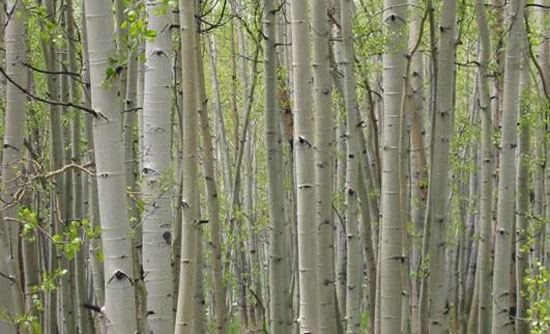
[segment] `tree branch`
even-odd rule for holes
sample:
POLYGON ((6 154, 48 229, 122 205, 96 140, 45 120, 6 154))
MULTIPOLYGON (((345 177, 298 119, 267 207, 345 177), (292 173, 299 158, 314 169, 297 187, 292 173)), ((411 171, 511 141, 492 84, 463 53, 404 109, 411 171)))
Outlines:
POLYGON ((100 117, 106 119, 108 119, 104 114, 91 108, 84 106, 72 103, 73 102, 68 102, 49 100, 38 96, 32 93, 23 87, 15 81, 9 76, 7 74, 4 68, 0 66, 0 73, 12 84, 22 92, 31 98, 37 101, 48 104, 67 107, 71 107, 75 109, 84 111, 91 114, 95 117, 100 117))

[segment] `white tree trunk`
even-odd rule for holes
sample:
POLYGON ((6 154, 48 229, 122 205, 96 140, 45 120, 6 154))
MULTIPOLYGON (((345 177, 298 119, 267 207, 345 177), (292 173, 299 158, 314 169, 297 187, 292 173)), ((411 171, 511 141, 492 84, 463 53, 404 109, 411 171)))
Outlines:
POLYGON ((185 0, 180 2, 180 14, 182 57, 183 116, 184 123, 183 136, 183 190, 182 203, 183 219, 181 245, 181 264, 175 330, 175 334, 192 334, 192 324, 195 305, 194 300, 196 281, 197 254, 199 210, 198 175, 198 143, 197 136, 199 103, 198 105, 197 55, 195 13, 194 0, 185 0))
POLYGON ((105 292, 105 317, 107 333, 132 333, 136 331, 136 318, 133 279, 133 267, 125 188, 121 116, 118 112, 115 84, 104 77, 110 65, 110 59, 114 52, 113 26, 111 0, 85 0, 85 12, 88 37, 92 107, 103 115, 94 119, 93 126, 100 216, 102 227, 102 241, 105 258, 104 262, 105 292))
POLYGON ((334 226, 332 207, 332 188, 333 178, 332 157, 334 140, 332 134, 332 111, 331 98, 332 86, 329 66, 330 62, 329 41, 331 32, 327 12, 327 0, 313 0, 312 7, 313 61, 312 66, 314 81, 314 106, 316 115, 315 126, 315 165, 316 169, 315 176, 317 203, 318 240, 319 244, 317 261, 319 268, 319 309, 321 314, 319 326, 319 333, 332 334, 336 332, 336 315, 333 254, 334 248, 333 230, 334 226))
POLYGON ((316 259, 317 251, 317 231, 315 194, 316 190, 315 184, 314 137, 314 119, 312 109, 312 78, 310 64, 310 29, 308 7, 308 2, 303 0, 291 0, 292 45, 294 88, 294 146, 296 166, 297 206, 298 244, 299 298, 299 311, 298 322, 301 334, 312 333, 318 333, 319 316, 318 293, 318 271, 316 259))
POLYGON ((347 273, 346 314, 346 333, 355 334, 360 332, 361 309, 362 271, 362 256, 358 223, 358 208, 357 199, 359 180, 359 153, 358 146, 360 125, 358 121, 354 58, 353 34, 352 27, 354 4, 352 0, 342 0, 341 5, 341 13, 340 20, 342 28, 343 50, 342 68, 344 73, 344 97, 346 113, 346 171, 345 200, 346 208, 345 212, 347 253, 347 264, 346 269, 347 273))
POLYGON ((143 217, 143 261, 144 281, 147 292, 147 317, 151 333, 169 333, 173 328, 173 280, 171 262, 172 232, 172 224, 170 182, 170 169, 171 155, 170 144, 171 64, 170 59, 172 44, 172 35, 169 27, 171 23, 170 13, 166 5, 158 1, 147 1, 148 29, 156 31, 157 35, 154 40, 146 41, 144 84, 143 117, 143 144, 142 197, 146 205, 143 217))
POLYGON ((270 303, 270 326, 272 334, 285 334, 291 332, 292 326, 291 309, 287 306, 291 305, 290 282, 290 260, 285 251, 288 247, 288 237, 289 223, 286 215, 282 149, 282 139, 278 101, 277 86, 277 63, 275 45, 276 41, 275 34, 278 13, 276 0, 264 0, 263 25, 265 37, 264 44, 264 55, 265 105, 264 109, 265 117, 265 137, 267 157, 267 172, 269 211, 269 224, 271 228, 269 247, 269 281, 270 303))
POLYGON ((476 18, 480 36, 479 74, 480 108, 482 124, 481 141, 481 175, 480 198, 480 235, 479 246, 477 261, 478 268, 477 273, 478 309, 476 313, 478 317, 478 334, 490 333, 491 324, 489 315, 491 302, 490 297, 491 286, 490 279, 490 259, 492 212, 492 164, 493 160, 492 145, 491 105, 488 74, 488 68, 490 56, 490 35, 485 12, 485 0, 476 0, 475 4, 476 18))
POLYGON ((528 119, 529 108, 529 104, 531 96, 530 85, 530 59, 528 56, 529 43, 524 34, 523 39, 523 50, 522 65, 520 81, 521 97, 518 146, 517 164, 518 168, 517 173, 516 216, 516 242, 515 246, 516 282, 516 304, 515 333, 522 334, 528 333, 529 329, 528 314, 527 315, 528 302, 525 290, 524 278, 527 273, 529 265, 528 259, 529 253, 527 246, 528 229, 529 223, 528 217, 530 213, 529 192, 529 166, 531 131, 528 119))
POLYGON ((442 7, 440 27, 441 35, 439 45, 436 102, 436 109, 433 118, 432 131, 433 135, 428 195, 427 227, 429 231, 429 271, 428 286, 429 308, 429 328, 430 334, 443 333, 449 329, 446 282, 445 275, 445 264, 446 244, 447 204, 449 177, 449 151, 454 113, 454 103, 453 99, 454 79, 456 0, 445 0, 442 7))
MULTIPOLYGON (((4 134, 1 171, 1 187, 2 207, 0 221, 0 270, 2 274, 0 278, 0 288, 4 295, 0 300, 0 312, 13 316, 20 315, 23 311, 23 299, 19 271, 19 225, 7 218, 18 218, 19 207, 14 196, 19 189, 20 183, 17 177, 21 171, 24 148, 23 143, 25 132, 26 98, 25 94, 11 82, 8 81, 4 126, 4 134)), ((18 17, 22 9, 22 4, 18 1, 8 1, 7 6, 8 13, 12 13, 5 28, 6 56, 6 74, 21 87, 27 87, 27 71, 24 65, 26 58, 25 15, 18 17)), ((14 334, 18 332, 15 324, 6 321, 4 317, 0 317, 0 332, 8 334, 14 334)))
POLYGON ((524 0, 513 0, 510 5, 510 28, 507 41, 504 80, 504 85, 501 148, 500 155, 497 216, 497 223, 495 241, 495 254, 493 278, 492 334, 505 333, 514 326, 514 322, 510 315, 510 282, 512 246, 511 242, 512 228, 515 215, 516 167, 517 133, 517 125, 519 101, 519 90, 520 68, 523 32, 524 0))
POLYGON ((385 34, 387 38, 387 50, 383 56, 383 62, 384 70, 383 75, 384 109, 382 137, 382 148, 381 207, 380 265, 379 283, 380 297, 380 333, 385 334, 399 333, 401 326, 401 272, 402 250, 401 235, 400 202, 399 190, 400 190, 398 165, 399 157, 399 151, 401 98, 403 91, 403 76, 405 72, 405 55, 407 43, 406 20, 406 7, 407 1, 399 0, 384 0, 384 14, 385 34))

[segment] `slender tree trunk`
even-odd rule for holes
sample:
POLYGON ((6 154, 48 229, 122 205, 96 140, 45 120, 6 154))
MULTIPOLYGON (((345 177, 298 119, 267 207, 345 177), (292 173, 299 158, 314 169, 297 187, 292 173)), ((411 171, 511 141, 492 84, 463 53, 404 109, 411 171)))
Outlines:
MULTIPOLYGON (((345 126, 344 116, 342 112, 343 96, 344 94, 341 74, 342 70, 341 66, 343 61, 343 40, 341 27, 337 21, 333 26, 333 37, 332 50, 334 58, 333 80, 333 84, 337 87, 339 95, 336 105, 336 118, 335 145, 337 156, 335 160, 336 166, 335 187, 337 200, 335 207, 338 213, 335 234, 335 266, 336 288, 336 294, 338 314, 338 322, 341 323, 346 319, 346 310, 347 290, 346 286, 347 280, 347 252, 345 219, 341 219, 343 214, 344 206, 343 194, 345 186, 346 165, 345 126)), ((337 14, 341 13, 341 0, 334 0, 331 11, 337 14)))
POLYGON ((281 125, 277 96, 277 60, 275 50, 276 41, 275 32, 278 14, 276 0, 263 0, 263 25, 265 37, 264 42, 264 55, 265 105, 264 109, 265 117, 265 140, 268 160, 267 165, 269 213, 269 224, 271 228, 269 248, 270 257, 269 268, 270 318, 271 334, 282 334, 291 333, 292 329, 291 307, 292 303, 292 297, 290 291, 290 259, 285 251, 288 247, 288 238, 289 224, 286 211, 283 166, 281 125))
POLYGON ((384 0, 384 16, 385 34, 387 38, 387 50, 383 57, 384 70, 383 74, 384 108, 382 140, 382 166, 385 166, 382 174, 381 185, 381 215, 382 213, 380 244, 380 282, 379 286, 380 294, 380 333, 385 334, 399 333, 401 329, 401 271, 402 253, 400 207, 400 199, 399 192, 400 188, 398 166, 399 155, 400 121, 401 99, 404 87, 402 78, 405 73, 405 57, 407 36, 406 27, 406 1, 400 0, 384 0))
MULTIPOLYGON (((214 304, 216 319, 216 329, 217 333, 222 334, 226 332, 227 319, 226 310, 226 300, 225 295, 226 291, 224 283, 222 259, 222 229, 220 221, 219 208, 219 200, 216 179, 214 164, 214 150, 208 115, 206 89, 202 56, 200 50, 197 46, 197 73, 199 91, 200 115, 200 120, 203 148, 203 166, 207 195, 207 203, 209 216, 210 238, 209 244, 211 248, 212 256, 212 266, 214 297, 214 304)), ((198 46, 200 41, 197 34, 197 44, 198 46)))
POLYGON ((198 174, 198 146, 197 135, 199 102, 198 104, 197 56, 195 12, 194 0, 180 1, 180 14, 182 57, 182 78, 186 79, 182 81, 183 95, 183 122, 184 126, 183 133, 183 163, 185 167, 183 171, 183 194, 182 198, 183 216, 181 247, 181 261, 175 332, 177 334, 192 334, 192 323, 195 306, 194 297, 196 284, 197 254, 199 211, 198 174))
POLYGON ((528 263, 529 247, 527 243, 530 211, 529 196, 529 166, 531 131, 528 119, 530 95, 530 59, 525 55, 529 46, 524 34, 523 39, 523 48, 522 68, 520 77, 521 101, 520 108, 519 133, 517 163, 518 168, 517 173, 516 212, 516 242, 515 246, 516 282, 516 306, 515 329, 515 334, 527 334, 529 331, 529 324, 527 320, 527 315, 528 302, 526 298, 525 291, 524 276, 527 275, 528 263))
POLYGON ((358 145, 360 125, 357 118, 358 112, 357 108, 356 87, 354 69, 354 55, 352 23, 353 0, 343 0, 341 4, 341 20, 343 43, 343 61, 342 65, 344 73, 344 96, 346 111, 346 183, 345 187, 347 251, 347 270, 346 330, 348 334, 360 333, 360 317, 361 313, 360 306, 361 300, 362 262, 360 238, 357 219, 358 213, 357 197, 359 181, 359 154, 358 145))
POLYGON ((492 334, 506 333, 513 327, 513 321, 510 316, 510 297, 511 241, 512 229, 515 210, 514 201, 516 186, 515 176, 516 172, 517 126, 519 99, 519 82, 523 29, 523 18, 525 1, 521 0, 513 0, 510 5, 511 23, 507 43, 504 84, 503 107, 503 117, 498 185, 499 193, 497 212, 497 223, 495 241, 495 254, 493 280, 492 334))
POLYGON ((317 219, 319 228, 318 235, 319 245, 318 249, 319 283, 319 310, 321 314, 319 326, 319 333, 331 334, 336 333, 336 315, 333 254, 334 248, 333 233, 334 225, 332 211, 332 171, 331 156, 333 149, 331 92, 329 43, 330 31, 327 13, 327 0, 314 0, 312 4, 313 61, 312 66, 314 82, 314 106, 316 115, 315 130, 315 141, 316 145, 315 156, 315 183, 317 187, 317 219))
MULTIPOLYGON (((89 240, 89 252, 88 257, 90 266, 91 284, 93 288, 93 298, 97 305, 104 305, 105 299, 104 268, 99 256, 102 254, 102 246, 98 237, 89 240)), ((82 33, 81 31, 83 52, 82 75, 83 81, 86 83, 82 101, 85 106, 91 106, 90 74, 89 63, 89 56, 87 39, 87 26, 85 21, 85 17, 83 17, 82 33)), ((101 226, 100 221, 97 181, 96 177, 88 176, 89 190, 89 202, 87 214, 90 218, 92 229, 98 230, 101 226)), ((95 148, 93 138, 92 119, 92 115, 86 115, 84 119, 85 123, 84 129, 87 142, 87 158, 90 163, 95 163, 95 148)), ((83 3, 82 14, 86 13, 83 3)), ((95 166, 90 170, 95 171, 95 166)))
POLYGON ((173 41, 169 27, 171 22, 170 13, 160 1, 151 1, 147 2, 148 28, 157 32, 155 39, 146 43, 146 57, 144 83, 143 122, 143 141, 144 147, 142 177, 142 197, 147 205, 143 218, 143 261, 144 281, 147 292, 147 317, 151 333, 167 333, 171 331, 174 325, 173 320, 173 282, 171 262, 172 224, 170 189, 170 161, 171 157, 170 142, 170 102, 171 64, 169 58, 173 41))
POLYGON ((361 213, 362 223, 361 227, 362 231, 363 248, 365 256, 368 282, 367 283, 368 288, 367 301, 367 311, 369 322, 369 326, 368 333, 374 334, 375 305, 376 293, 377 289, 376 280, 377 275, 376 260, 374 253, 372 242, 373 229, 375 228, 372 222, 370 211, 370 207, 368 204, 368 194, 364 179, 365 177, 361 170, 360 172, 360 178, 358 188, 358 195, 361 202, 361 213))
POLYGON ((480 91, 479 103, 480 107, 482 127, 481 136, 481 169, 480 208, 480 239, 478 243, 477 271, 476 275, 478 299, 478 334, 490 333, 491 324, 491 320, 489 316, 491 305, 490 262, 492 211, 492 162, 493 158, 492 147, 491 103, 490 92, 489 87, 488 68, 491 49, 490 42, 490 35, 485 12, 485 0, 476 0, 475 4, 476 18, 477 23, 480 34, 480 45, 479 66, 478 71, 480 91))
MULTIPOLYGON (((424 146, 424 114, 426 110, 424 100, 424 65, 423 54, 417 51, 412 56, 411 62, 410 93, 411 102, 407 105, 410 115, 410 142, 411 146, 410 159, 411 189, 411 216, 414 226, 413 234, 410 239, 411 249, 410 262, 411 274, 411 334, 420 334, 420 296, 422 264, 422 237, 425 221, 427 193, 426 184, 427 179, 426 154, 424 146)), ((409 39, 409 49, 411 50, 415 47, 422 35, 422 17, 416 9, 412 18, 411 35, 409 39)), ((413 4, 417 5, 419 0, 413 0, 413 4)))
POLYGON ((224 191, 230 191, 233 183, 231 174, 230 159, 230 150, 225 127, 223 106, 221 98, 221 92, 217 68, 216 46, 214 43, 214 37, 207 33, 206 37, 208 41, 208 49, 210 56, 210 63, 212 75, 212 84, 214 95, 214 108, 216 113, 217 123, 220 129, 219 138, 221 145, 222 168, 224 177, 224 191))
POLYGON ((114 52, 113 28, 111 2, 106 0, 87 0, 85 12, 88 37, 92 107, 102 114, 95 118, 93 124, 100 218, 102 225, 102 241, 105 258, 104 264, 105 290, 105 317, 107 333, 133 333, 136 329, 136 317, 133 281, 133 264, 127 210, 120 210, 127 207, 125 188, 121 117, 116 106, 116 88, 106 84, 105 74, 110 65, 109 59, 114 52))
POLYGON ((312 333, 318 333, 319 318, 318 299, 318 274, 316 262, 317 246, 317 229, 315 210, 316 205, 315 198, 316 189, 315 184, 314 143, 313 119, 311 95, 311 81, 309 38, 310 32, 308 8, 308 1, 298 0, 291 0, 291 7, 293 72, 294 80, 294 150, 296 162, 296 174, 297 202, 299 287, 300 299, 298 322, 301 334, 312 333))
POLYGON ((444 333, 448 329, 449 323, 447 315, 449 311, 444 272, 445 272, 446 229, 447 219, 447 204, 449 177, 449 146, 454 114, 454 103, 453 99, 454 79, 455 39, 456 0, 445 0, 441 9, 442 17, 440 25, 441 35, 439 49, 436 102, 433 130, 430 176, 428 194, 428 210, 427 223, 429 230, 429 277, 428 281, 429 313, 430 321, 429 328, 430 334, 444 333))
MULTIPOLYGON (((4 132, 1 172, 1 196, 3 200, 2 204, 0 234, 0 270, 2 274, 0 278, 0 287, 4 297, 0 299, 0 312, 5 313, 11 317, 16 317, 24 311, 22 289, 19 272, 19 226, 7 218, 17 218, 19 209, 16 196, 20 183, 17 177, 22 171, 23 143, 25 131, 26 97, 12 82, 8 82, 4 126, 4 132)), ((27 87, 27 71, 24 65, 26 58, 25 15, 18 17, 18 13, 22 14, 22 3, 18 1, 8 1, 7 6, 8 12, 11 13, 5 29, 6 55, 6 74, 19 85, 23 87, 27 87)), ((0 317, 0 333, 13 334, 20 332, 15 323, 6 321, 5 317, 0 317)))

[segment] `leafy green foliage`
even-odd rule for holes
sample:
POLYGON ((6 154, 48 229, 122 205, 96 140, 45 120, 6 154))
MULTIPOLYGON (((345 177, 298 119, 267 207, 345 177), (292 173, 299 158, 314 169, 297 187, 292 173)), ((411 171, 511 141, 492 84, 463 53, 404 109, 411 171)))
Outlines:
POLYGON ((528 270, 526 277, 523 279, 527 290, 522 293, 525 293, 530 304, 529 308, 527 310, 527 321, 529 322, 531 329, 530 334, 539 334, 548 333, 550 330, 550 300, 547 296, 547 290, 550 277, 549 270, 543 266, 540 262, 537 262, 533 269, 528 270))

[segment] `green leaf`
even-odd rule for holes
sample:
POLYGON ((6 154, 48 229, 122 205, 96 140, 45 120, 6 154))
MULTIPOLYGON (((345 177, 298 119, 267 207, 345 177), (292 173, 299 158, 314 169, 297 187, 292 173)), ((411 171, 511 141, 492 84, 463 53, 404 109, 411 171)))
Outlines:
POLYGON ((138 16, 136 11, 134 10, 129 10, 127 14, 128 20, 129 22, 133 22, 136 21, 136 20, 138 16))
POLYGON ((107 78, 111 78, 115 73, 115 69, 111 67, 110 67, 106 70, 106 74, 107 78))

